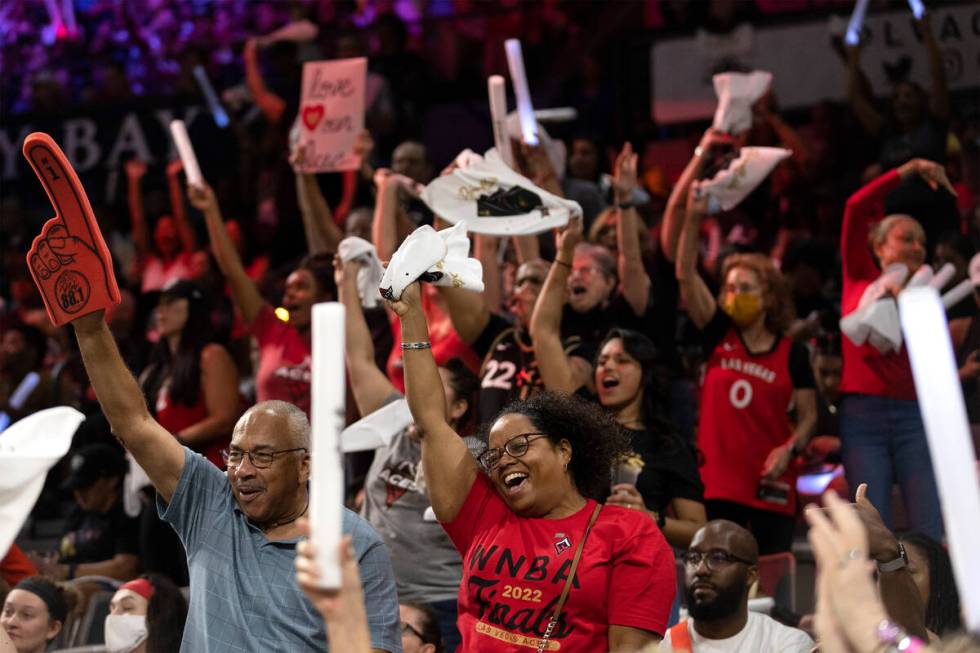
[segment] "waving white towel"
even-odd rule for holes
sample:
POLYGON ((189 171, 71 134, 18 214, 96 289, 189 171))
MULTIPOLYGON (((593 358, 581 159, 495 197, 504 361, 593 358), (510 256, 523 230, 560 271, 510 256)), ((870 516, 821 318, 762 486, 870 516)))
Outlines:
POLYGON ((752 125, 752 105, 770 89, 772 73, 761 71, 754 71, 750 73, 721 73, 713 76, 713 85, 719 101, 713 121, 713 128, 723 132, 735 134, 748 130, 752 125))
POLYGON ((39 496, 48 471, 67 453, 75 432, 84 419, 84 415, 71 407, 56 407, 37 412, 15 423, 0 436, 0 468, 3 472, 0 476, 0 559, 6 554, 39 496))
POLYGON ((482 267, 480 261, 469 257, 469 240, 466 234, 466 221, 460 221, 450 228, 437 232, 427 225, 418 228, 404 241, 392 257, 380 283, 381 296, 397 301, 406 287, 413 282, 420 279, 438 286, 462 287, 479 292, 484 290, 482 267))
POLYGON ((343 262, 347 262, 358 259, 364 262, 357 274, 357 284, 358 292, 363 307, 370 308, 376 307, 380 300, 377 290, 384 273, 384 269, 377 255, 376 248, 372 243, 356 236, 346 238, 339 243, 338 252, 343 262))
POLYGON ((709 200, 709 213, 716 213, 730 210, 736 206, 763 181, 780 162, 791 155, 791 151, 781 148, 748 146, 740 149, 738 157, 724 169, 717 172, 713 178, 703 181, 699 186, 700 192, 707 193, 709 200))
POLYGON ((371 450, 389 445, 394 435, 411 425, 414 421, 405 398, 400 398, 378 409, 347 427, 341 434, 341 444, 343 453, 371 450))
POLYGON ((460 166, 453 173, 437 178, 426 187, 421 196, 427 205, 439 216, 453 224, 465 219, 469 231, 499 236, 532 235, 565 226, 572 216, 583 215, 579 203, 554 195, 538 187, 503 163, 495 149, 491 149, 482 157, 465 151, 456 159, 460 166))

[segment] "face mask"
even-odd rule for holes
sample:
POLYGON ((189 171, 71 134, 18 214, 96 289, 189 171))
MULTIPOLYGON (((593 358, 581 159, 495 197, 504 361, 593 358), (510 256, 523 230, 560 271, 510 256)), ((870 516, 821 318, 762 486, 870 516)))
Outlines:
POLYGON ((106 647, 108 653, 128 653, 144 642, 147 636, 146 619, 144 615, 108 615, 104 626, 106 647))
POLYGON ((722 306, 722 310, 732 318, 736 325, 743 328, 753 323, 762 312, 761 301, 759 295, 752 293, 745 293, 733 294, 729 293, 726 297, 722 306))

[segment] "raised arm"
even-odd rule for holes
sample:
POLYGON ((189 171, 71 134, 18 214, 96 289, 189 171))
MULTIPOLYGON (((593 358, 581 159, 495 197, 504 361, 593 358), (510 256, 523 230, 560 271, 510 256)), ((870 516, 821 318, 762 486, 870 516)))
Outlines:
POLYGON ((125 163, 125 171, 127 179, 128 189, 127 197, 133 236, 137 256, 141 262, 150 254, 148 230, 145 217, 141 189, 141 178, 146 175, 147 167, 145 163, 137 159, 132 159, 125 163))
POLYGON ((870 92, 869 85, 860 68, 860 45, 856 46, 845 46, 848 78, 848 95, 851 106, 858 120, 870 135, 876 136, 880 133, 883 123, 883 118, 874 105, 870 92))
POLYGON ((637 184, 637 155, 633 152, 631 144, 627 142, 615 161, 613 181, 614 201, 619 207, 617 225, 618 251, 618 268, 621 292, 637 316, 643 315, 646 311, 649 298, 651 281, 643 264, 638 234, 638 214, 631 201, 637 184))
POLYGON ((537 300, 530 323, 530 330, 539 371, 546 390, 570 393, 588 383, 592 370, 590 364, 580 357, 571 357, 567 355, 562 344, 560 332, 562 308, 565 303, 567 280, 570 273, 576 245, 582 241, 582 219, 574 218, 560 235, 557 254, 537 300))
POLYGON ((352 393, 361 416, 367 416, 384 405, 385 399, 398 392, 375 362, 375 349, 363 310, 357 287, 357 275, 362 265, 357 261, 341 262, 339 256, 335 256, 334 260, 336 284, 340 301, 345 307, 346 359, 352 393))
MULTIPOLYGON (((439 521, 448 522, 456 518, 480 470, 465 443, 447 422, 445 398, 437 367, 430 349, 404 349, 404 370, 408 404, 422 435, 422 459, 426 474, 433 509, 439 521)), ((413 283, 404 292, 400 301, 388 303, 401 320, 403 344, 429 341, 427 324, 421 305, 419 283, 413 283)))
POLYGON ((697 270, 698 248, 700 226, 706 211, 707 203, 707 196, 699 197, 697 185, 692 185, 688 193, 686 217, 684 221, 677 253, 675 269, 681 296, 686 306, 688 314, 695 326, 700 329, 707 325, 714 316, 717 309, 716 301, 697 270))
POLYGON ((501 286, 501 276, 498 261, 498 252, 500 241, 495 237, 484 234, 475 234, 475 250, 476 256, 481 263, 483 271, 484 291, 482 295, 483 304, 488 312, 500 311, 503 299, 503 292, 501 286))
POLYGON ((173 218, 182 244, 183 250, 188 253, 198 250, 197 236, 188 219, 180 186, 179 173, 184 169, 180 159, 176 159, 168 164, 166 172, 173 218))
POLYGON ((264 81, 258 61, 258 51, 260 43, 257 39, 251 38, 246 41, 243 53, 247 86, 255 102, 270 123, 277 123, 285 112, 286 102, 277 95, 269 90, 264 81))
POLYGON ((253 280, 248 277, 238 253, 226 230, 214 193, 206 184, 203 189, 188 185, 188 195, 191 203, 194 207, 203 212, 213 253, 220 269, 230 285, 233 298, 246 322, 251 323, 257 316, 264 302, 253 280))
POLYGON ((678 243, 685 218, 686 205, 690 186, 703 172, 707 159, 707 154, 713 144, 726 141, 726 137, 710 127, 703 135, 699 144, 695 149, 694 153, 671 192, 664 215, 660 236, 661 251, 667 260, 672 262, 676 260, 678 243))
POLYGON ((945 71, 941 54, 931 26, 930 14, 926 12, 918 22, 918 27, 921 33, 929 63, 931 82, 930 109, 935 117, 944 121, 948 120, 950 116, 951 102, 945 71))
POLYGON ((396 174, 386 169, 379 169, 375 174, 375 182, 377 189, 376 205, 372 230, 372 239, 379 257, 383 261, 388 261, 397 249, 403 239, 402 233, 410 233, 413 227, 405 224, 406 220, 399 210, 399 195, 403 192, 412 196, 418 196, 423 187, 404 175, 396 174))
POLYGON ((209 444, 216 439, 230 434, 240 414, 240 400, 238 392, 238 375, 236 366, 229 352, 220 345, 213 343, 204 347, 200 355, 201 385, 208 416, 175 434, 181 442, 195 448, 200 448, 209 444))
POLYGON ((87 373, 103 411, 110 424, 112 431, 146 472, 157 491, 165 501, 169 502, 180 478, 184 463, 184 450, 175 438, 150 416, 143 394, 121 357, 104 318, 104 312, 100 311, 80 318, 72 322, 87 373))

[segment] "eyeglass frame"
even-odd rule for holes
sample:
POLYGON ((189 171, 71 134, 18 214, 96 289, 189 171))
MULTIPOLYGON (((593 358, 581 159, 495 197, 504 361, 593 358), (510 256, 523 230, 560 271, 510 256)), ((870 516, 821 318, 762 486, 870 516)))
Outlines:
POLYGON ((240 450, 232 451, 225 449, 221 450, 222 459, 225 464, 226 468, 239 468, 246 458, 252 466, 257 469, 266 469, 271 468, 274 464, 278 455, 300 451, 310 451, 305 447, 288 449, 254 452, 250 450, 240 450), (254 455, 267 454, 272 456, 268 465, 256 465, 254 455), (230 459, 233 454, 241 454, 241 459, 236 463, 231 463, 230 459))
POLYGON ((402 633, 409 632, 417 637, 425 644, 431 643, 426 640, 424 635, 413 626, 409 623, 405 621, 401 621, 401 627, 402 633))
POLYGON ((724 566, 738 562, 750 566, 756 566, 758 562, 753 562, 730 553, 719 549, 713 549, 706 552, 690 550, 685 551, 681 557, 684 563, 685 567, 697 568, 703 561, 709 571, 718 571, 711 561, 710 556, 714 554, 719 554, 724 556, 724 566), (691 555, 698 555, 697 561, 692 563, 687 557, 691 555))
POLYGON ((548 437, 550 434, 543 432, 529 432, 515 435, 507 440, 502 447, 489 448, 482 452, 477 458, 479 463, 487 473, 492 472, 499 464, 504 452, 515 459, 523 457, 526 453, 527 449, 523 453, 516 455, 508 450, 508 447, 511 443, 520 438, 526 438, 526 447, 529 449, 530 443, 542 437, 548 437), (487 465, 484 461, 486 456, 492 452, 496 452, 500 455, 492 467, 487 465))

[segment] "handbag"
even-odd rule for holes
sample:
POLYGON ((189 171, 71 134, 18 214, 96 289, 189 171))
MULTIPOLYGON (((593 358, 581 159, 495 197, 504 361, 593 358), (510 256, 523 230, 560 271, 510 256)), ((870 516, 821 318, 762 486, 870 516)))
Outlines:
POLYGON ((542 638, 538 641, 537 653, 543 653, 554 628, 558 621, 562 609, 569 595, 579 562, 588 536, 599 515, 602 505, 597 502, 581 540, 575 552, 570 571, 563 588, 561 595, 542 638))

